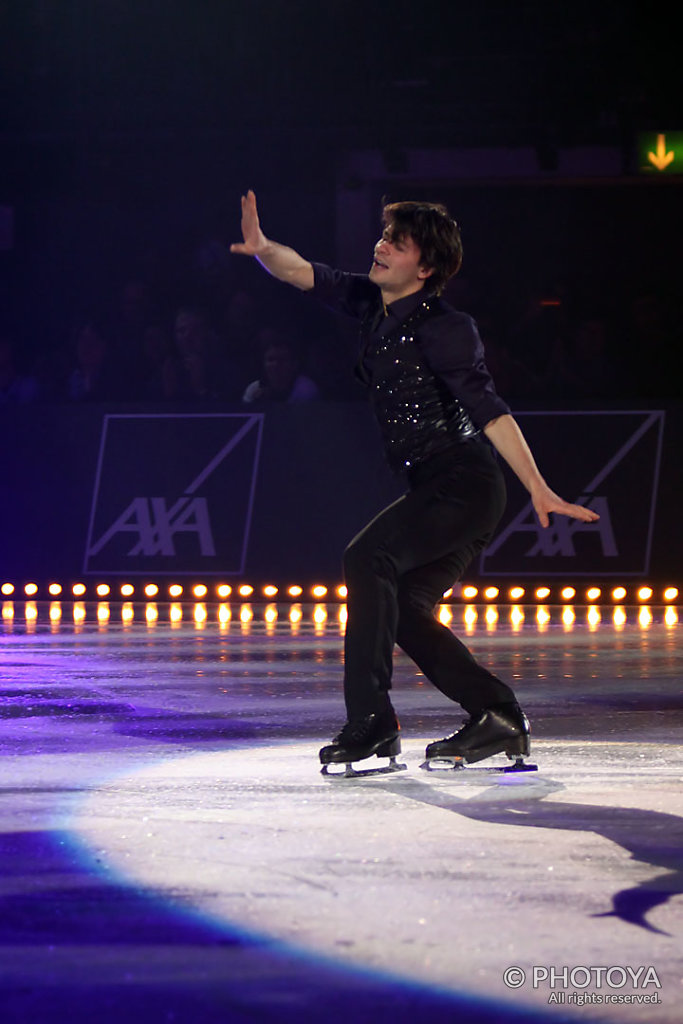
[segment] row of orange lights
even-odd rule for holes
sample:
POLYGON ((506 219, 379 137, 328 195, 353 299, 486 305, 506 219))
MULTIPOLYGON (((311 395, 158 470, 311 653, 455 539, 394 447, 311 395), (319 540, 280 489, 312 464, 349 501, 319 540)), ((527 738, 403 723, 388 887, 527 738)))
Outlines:
MULTIPOLYGON (((279 596, 285 599, 305 600, 309 597, 318 601, 324 598, 346 600, 347 590, 345 585, 328 586, 318 583, 306 588, 297 584, 281 588, 271 584, 258 587, 246 584, 232 586, 224 583, 216 584, 212 595, 207 584, 194 584, 185 587, 177 582, 169 584, 164 595, 159 584, 151 582, 135 586, 131 583, 124 583, 115 588, 106 582, 89 586, 81 582, 65 587, 55 582, 45 587, 46 595, 52 598, 71 596, 81 599, 87 595, 100 598, 129 599, 134 596, 149 599, 177 599, 183 596, 199 600, 232 598, 247 600, 272 599, 279 596)), ((469 602, 479 599, 490 602, 499 600, 517 603, 525 599, 546 602, 554 596, 564 602, 583 601, 593 603, 608 600, 620 603, 630 599, 641 603, 655 601, 674 603, 678 601, 679 589, 674 586, 663 587, 657 594, 652 586, 642 585, 630 591, 623 585, 604 589, 597 586, 588 587, 580 593, 575 586, 564 586, 554 591, 549 586, 539 586, 529 589, 519 586, 513 586, 506 590, 493 586, 480 587, 464 584, 458 591, 450 590, 444 593, 443 600, 462 598, 469 602)), ((10 582, 0 584, 0 594, 5 597, 22 596, 35 599, 41 589, 34 581, 18 586, 10 582)))
MULTIPOLYGON (((509 605, 509 621, 515 632, 533 618, 538 629, 543 631, 552 622, 552 616, 548 605, 539 604, 533 609, 529 621, 521 605, 509 605)), ((119 615, 124 623, 131 623, 140 613, 151 627, 161 618, 157 602, 149 601, 136 610, 133 602, 121 602, 119 615)), ((462 619, 466 632, 471 633, 476 627, 480 617, 476 605, 462 605, 462 619)), ((585 621, 592 631, 602 624, 605 609, 593 604, 585 606, 585 621)), ((317 631, 329 624, 327 604, 317 604, 311 607, 310 617, 317 631)), ((209 622, 209 611, 206 603, 196 602, 191 607, 189 615, 198 627, 209 622)), ((239 607, 238 617, 242 628, 248 628, 257 617, 252 603, 244 602, 239 607)), ((577 612, 572 604, 560 606, 562 627, 569 631, 577 623, 577 612)), ((498 605, 487 604, 482 617, 487 630, 495 629, 500 619, 498 605)), ((291 603, 285 615, 292 627, 297 628, 304 620, 303 606, 299 603, 291 603)), ((172 626, 181 624, 187 611, 181 603, 168 603, 168 619, 172 626)), ((264 604, 262 617, 267 629, 274 627, 280 617, 277 604, 264 604)), ((221 627, 227 627, 233 619, 231 605, 224 603, 215 606, 215 616, 221 627)), ((627 611, 622 604, 615 604, 610 611, 613 624, 618 631, 627 624, 627 611)), ((652 608, 645 603, 636 608, 639 627, 646 629, 654 622, 652 608)), ((96 619, 101 626, 110 622, 111 607, 109 602, 101 601, 97 603, 96 619)), ((39 614, 36 601, 26 601, 24 606, 27 629, 38 620, 39 614)), ((78 625, 86 621, 88 614, 84 601, 75 601, 72 606, 74 623, 78 625)), ((62 622, 62 602, 54 601, 49 604, 49 618, 54 628, 62 622)), ((438 620, 449 627, 456 617, 452 605, 443 604, 439 610, 438 620)), ((663 623, 671 627, 678 625, 678 609, 670 604, 665 607, 663 623)), ((15 618, 14 603, 7 601, 2 604, 1 615, 6 627, 15 618)), ((346 628, 348 611, 345 604, 339 604, 336 617, 340 628, 346 628)))
MULTIPOLYGON (((656 600, 654 587, 648 586, 640 586, 630 594, 624 586, 614 587, 610 590, 595 586, 586 588, 582 598, 575 586, 564 586, 557 593, 563 602, 571 602, 575 600, 583 600, 592 603, 607 599, 617 602, 624 602, 629 596, 641 602, 656 600)), ((524 587, 516 586, 509 589, 501 598, 516 602, 533 597, 535 600, 546 601, 552 596, 552 589, 546 586, 538 586, 528 593, 524 587)), ((463 586, 462 597, 469 601, 482 597, 488 601, 496 601, 501 595, 499 587, 491 586, 480 589, 474 586, 463 586)), ((660 599, 666 603, 676 602, 679 596, 679 589, 670 585, 662 590, 660 599)))
MULTIPOLYGON (((304 587, 297 585, 282 588, 272 585, 266 585, 260 588, 245 584, 233 587, 228 584, 219 584, 215 587, 214 594, 217 599, 224 600, 232 596, 256 601, 262 597, 271 599, 279 595, 285 595, 290 598, 301 599, 307 596, 318 599, 334 594, 335 598, 346 599, 348 589, 343 585, 332 588, 320 584, 311 586, 306 593, 304 587)), ((89 588, 83 583, 76 583, 67 588, 58 583, 51 583, 45 588, 46 594, 53 598, 70 595, 79 599, 85 597, 90 589, 90 595, 102 598, 117 596, 127 600, 136 595, 151 599, 162 597, 162 588, 156 583, 141 584, 136 588, 132 583, 125 583, 116 588, 106 583, 99 583, 89 588)), ((167 586, 166 595, 173 600, 186 595, 199 600, 210 598, 209 587, 204 584, 197 584, 186 587, 176 582, 167 586)), ((0 594, 6 597, 16 596, 20 594, 30 598, 35 598, 41 588, 36 583, 30 582, 18 587, 11 583, 7 582, 0 585, 0 594)))

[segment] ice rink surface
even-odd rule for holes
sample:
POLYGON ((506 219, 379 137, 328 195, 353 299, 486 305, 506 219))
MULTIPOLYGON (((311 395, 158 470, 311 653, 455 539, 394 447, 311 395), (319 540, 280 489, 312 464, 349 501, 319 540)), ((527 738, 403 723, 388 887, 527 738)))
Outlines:
POLYGON ((464 717, 424 681, 410 661, 397 650, 394 701, 402 723, 404 772, 371 778, 331 780, 320 775, 317 752, 344 720, 340 692, 343 609, 336 605, 138 605, 4 602, 1 638, 2 769, 0 1021, 140 1022, 409 1022, 606 1021, 679 1024, 683 1016, 683 765, 680 742, 683 708, 679 620, 674 608, 446 607, 443 617, 481 660, 513 685, 532 722, 534 772, 510 776, 477 768, 428 774, 420 769, 426 742, 452 731, 464 717))

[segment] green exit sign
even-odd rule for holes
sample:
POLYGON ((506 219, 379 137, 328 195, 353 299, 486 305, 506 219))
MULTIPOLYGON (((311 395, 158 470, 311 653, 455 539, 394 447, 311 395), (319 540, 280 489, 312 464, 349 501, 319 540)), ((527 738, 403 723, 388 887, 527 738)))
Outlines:
POLYGON ((654 175, 665 174, 683 174, 683 131, 673 131, 671 132, 648 132, 640 133, 638 137, 638 172, 654 175))

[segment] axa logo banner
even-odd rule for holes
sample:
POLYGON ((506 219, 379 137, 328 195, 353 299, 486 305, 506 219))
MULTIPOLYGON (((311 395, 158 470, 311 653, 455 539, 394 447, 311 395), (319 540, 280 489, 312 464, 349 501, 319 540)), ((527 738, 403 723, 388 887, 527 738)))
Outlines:
POLYGON ((541 529, 526 491, 512 486, 505 515, 491 544, 481 556, 480 574, 548 577, 562 575, 642 575, 648 573, 655 517, 664 424, 664 411, 608 411, 604 412, 528 413, 517 416, 543 475, 551 487, 568 500, 595 509, 601 518, 592 524, 552 515, 549 528, 541 529))
POLYGON ((201 573, 234 574, 244 571, 263 427, 263 414, 197 414, 115 415, 104 418, 83 572, 115 574, 143 573, 166 574, 201 573))

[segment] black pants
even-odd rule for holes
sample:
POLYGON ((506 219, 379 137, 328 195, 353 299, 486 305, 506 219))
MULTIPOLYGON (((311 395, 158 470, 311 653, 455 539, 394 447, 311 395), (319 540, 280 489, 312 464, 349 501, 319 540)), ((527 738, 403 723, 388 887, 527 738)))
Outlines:
POLYGON ((373 519, 351 542, 344 555, 345 581, 348 589, 345 652, 344 694, 349 718, 361 717, 385 707, 391 682, 394 643, 398 644, 438 689, 473 715, 492 704, 515 700, 512 690, 477 662, 452 632, 435 618, 434 610, 444 593, 459 579, 474 556, 486 546, 503 512, 506 497, 503 475, 487 443, 473 438, 415 468, 410 475, 410 490, 373 519))

